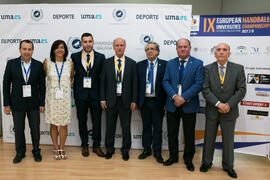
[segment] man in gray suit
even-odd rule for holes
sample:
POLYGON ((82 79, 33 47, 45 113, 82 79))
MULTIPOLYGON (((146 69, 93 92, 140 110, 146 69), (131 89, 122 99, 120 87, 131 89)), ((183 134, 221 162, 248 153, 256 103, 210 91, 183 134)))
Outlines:
POLYGON ((223 170, 227 172, 230 177, 237 178, 237 175, 233 168, 234 160, 234 132, 236 120, 239 115, 238 104, 244 97, 246 93, 246 80, 243 66, 232 62, 228 61, 230 54, 230 47, 225 43, 219 43, 215 49, 215 55, 217 62, 205 66, 204 74, 203 95, 206 100, 206 106, 205 111, 206 117, 205 134, 204 141, 202 165, 200 168, 200 172, 207 172, 212 165, 214 151, 214 147, 219 123, 220 124, 222 133, 223 153, 222 162, 223 170))
POLYGON ((126 161, 129 159, 129 151, 131 147, 131 134, 130 130, 131 118, 131 112, 135 110, 137 99, 137 75, 136 62, 128 57, 124 55, 126 44, 125 40, 121 38, 118 38, 113 41, 113 48, 115 52, 115 56, 110 57, 104 61, 103 67, 101 75, 101 83, 100 87, 101 91, 100 96, 102 109, 106 111, 106 125, 105 146, 107 151, 105 157, 106 159, 110 159, 114 153, 115 133, 118 115, 119 114, 120 118, 120 122, 122 130, 122 137, 123 137, 121 150, 122 154, 122 159, 126 161))

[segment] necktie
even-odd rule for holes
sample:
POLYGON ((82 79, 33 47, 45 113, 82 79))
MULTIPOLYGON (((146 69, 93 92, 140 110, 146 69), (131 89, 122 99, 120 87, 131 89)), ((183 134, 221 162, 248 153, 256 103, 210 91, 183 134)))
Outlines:
POLYGON ((119 73, 118 69, 119 71, 121 67, 121 59, 116 60, 118 61, 118 65, 117 76, 117 82, 121 82, 121 75, 122 69, 119 73))
POLYGON ((87 71, 89 72, 91 68, 91 64, 89 64, 89 63, 90 59, 90 55, 88 54, 85 56, 87 57, 86 61, 87 59, 87 64, 88 64, 90 65, 88 66, 87 67, 87 71))
POLYGON ((151 95, 154 91, 154 89, 153 82, 154 81, 153 78, 154 64, 153 62, 152 62, 151 61, 149 70, 148 75, 148 80, 151 84, 151 95))
POLYGON ((224 66, 220 66, 220 75, 222 79, 224 76, 224 69, 225 67, 224 66))
POLYGON ((180 62, 179 75, 179 84, 182 83, 183 74, 184 70, 184 64, 186 61, 185 60, 181 60, 180 62))

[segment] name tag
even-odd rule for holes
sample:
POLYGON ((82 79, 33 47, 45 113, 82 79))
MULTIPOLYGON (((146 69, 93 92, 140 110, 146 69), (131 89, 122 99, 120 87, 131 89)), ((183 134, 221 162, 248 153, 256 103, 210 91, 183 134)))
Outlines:
POLYGON ((148 94, 151 94, 151 83, 150 82, 146 82, 146 92, 144 93, 148 94))
POLYGON ((116 89, 117 92, 115 93, 120 94, 122 93, 122 82, 117 82, 117 91, 116 89))
POLYGON ((56 88, 55 98, 58 99, 63 99, 64 94, 63 93, 63 89, 59 88, 56 88))
POLYGON ((83 87, 86 88, 91 88, 91 77, 84 77, 83 82, 83 87))
POLYGON ((31 97, 31 85, 23 85, 23 97, 31 97))
POLYGON ((181 95, 182 93, 182 87, 180 83, 178 86, 178 95, 181 95))

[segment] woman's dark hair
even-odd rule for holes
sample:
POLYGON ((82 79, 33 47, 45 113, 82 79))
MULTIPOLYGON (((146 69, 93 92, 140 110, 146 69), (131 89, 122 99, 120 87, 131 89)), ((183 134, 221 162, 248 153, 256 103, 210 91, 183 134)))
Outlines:
POLYGON ((59 45, 63 44, 64 46, 65 51, 63 61, 66 61, 66 57, 68 56, 68 49, 66 43, 62 40, 56 40, 52 45, 50 52, 50 57, 52 62, 55 62, 55 56, 54 52, 59 46, 59 45))

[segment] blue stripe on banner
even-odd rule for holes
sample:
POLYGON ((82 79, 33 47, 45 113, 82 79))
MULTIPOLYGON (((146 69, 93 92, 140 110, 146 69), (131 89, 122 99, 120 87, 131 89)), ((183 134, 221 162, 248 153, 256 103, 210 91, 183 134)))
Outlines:
POLYGON ((255 88, 255 91, 270 91, 270 88, 255 88))
MULTIPOLYGON (((266 142, 235 142, 234 145, 234 149, 242 148, 246 147, 259 145, 266 144, 270 143, 270 141, 266 142)), ((215 145, 215 149, 222 149, 222 142, 216 142, 215 145)), ((203 147, 203 144, 205 143, 200 143, 202 144, 198 144, 195 146, 203 147)))
POLYGON ((264 13, 266 14, 261 14, 239 15, 216 15, 200 16, 199 21, 198 23, 197 20, 193 18, 193 23, 192 27, 198 27, 196 28, 191 28, 194 29, 199 29, 194 31, 193 32, 192 30, 190 35, 193 36, 269 36, 270 34, 270 13, 264 13))

